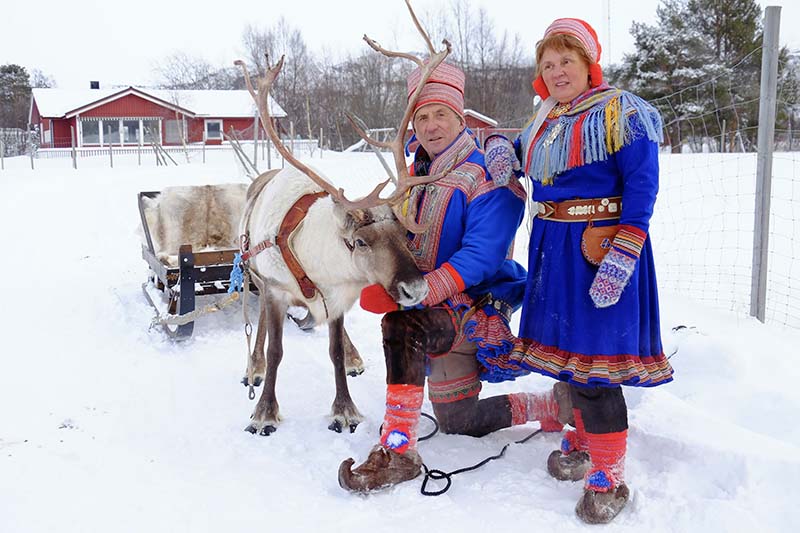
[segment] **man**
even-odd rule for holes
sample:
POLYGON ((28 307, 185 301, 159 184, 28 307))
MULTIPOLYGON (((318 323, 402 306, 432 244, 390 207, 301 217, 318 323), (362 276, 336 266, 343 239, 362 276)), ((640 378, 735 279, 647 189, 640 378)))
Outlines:
MULTIPOLYGON (((522 300, 526 276, 524 268, 510 258, 513 240, 524 215, 524 191, 515 177, 498 183, 486 172, 483 155, 464 122, 464 73, 456 67, 442 62, 433 72, 415 105, 412 122, 414 134, 408 145, 418 145, 412 170, 415 175, 430 175, 451 170, 436 182, 412 188, 405 208, 416 214, 416 222, 427 226, 425 233, 409 234, 409 245, 430 289, 420 309, 402 310, 380 286, 369 286, 361 293, 361 306, 370 311, 383 314, 382 331, 387 370, 387 400, 380 440, 364 463, 352 470, 353 459, 344 460, 339 469, 339 484, 349 491, 368 492, 414 478, 420 474, 422 461, 415 447, 427 367, 429 394, 437 421, 444 432, 482 436, 492 431, 538 419, 545 430, 560 431, 571 414, 568 394, 558 388, 544 394, 509 394, 478 400, 482 379, 495 382, 512 379, 525 373, 506 361, 513 343, 507 322, 522 300)), ((422 76, 418 68, 407 78, 409 98, 422 76)))

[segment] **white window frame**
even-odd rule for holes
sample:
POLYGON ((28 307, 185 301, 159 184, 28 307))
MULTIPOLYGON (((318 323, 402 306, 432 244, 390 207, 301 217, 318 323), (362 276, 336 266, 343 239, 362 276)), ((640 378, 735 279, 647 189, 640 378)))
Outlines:
POLYGON ((204 138, 206 141, 211 140, 218 140, 222 141, 224 139, 223 134, 224 133, 223 120, 221 119, 205 119, 204 124, 204 138), (208 125, 211 123, 219 123, 219 129, 220 133, 218 137, 211 138, 208 134, 208 125))

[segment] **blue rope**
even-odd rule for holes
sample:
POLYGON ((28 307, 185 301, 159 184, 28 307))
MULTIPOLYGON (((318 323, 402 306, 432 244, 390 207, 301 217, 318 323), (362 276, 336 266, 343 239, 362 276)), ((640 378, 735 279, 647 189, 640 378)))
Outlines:
POLYGON ((242 291, 244 279, 242 266, 241 265, 241 253, 236 253, 234 258, 233 265, 230 275, 230 285, 228 291, 229 294, 235 291, 242 291))

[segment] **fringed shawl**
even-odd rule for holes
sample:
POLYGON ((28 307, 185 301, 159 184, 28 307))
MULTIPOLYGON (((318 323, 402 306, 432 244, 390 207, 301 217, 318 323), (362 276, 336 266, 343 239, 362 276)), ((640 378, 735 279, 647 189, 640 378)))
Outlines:
POLYGON ((557 175, 573 168, 599 161, 603 161, 645 133, 650 140, 660 143, 663 139, 661 116, 656 109, 643 99, 633 94, 604 84, 585 93, 569 104, 557 105, 550 113, 537 133, 532 132, 532 124, 528 125, 521 137, 525 175, 549 185, 557 175))

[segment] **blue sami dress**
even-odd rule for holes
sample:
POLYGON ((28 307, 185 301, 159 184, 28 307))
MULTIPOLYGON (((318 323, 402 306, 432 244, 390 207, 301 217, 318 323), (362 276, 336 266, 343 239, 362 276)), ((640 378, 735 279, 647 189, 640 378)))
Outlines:
MULTIPOLYGON (((560 222, 535 217, 530 238, 528 271, 519 338, 509 358, 523 368, 580 386, 654 386, 671 381, 673 371, 663 352, 660 334, 657 286, 650 237, 645 241, 636 267, 617 304, 604 308, 595 307, 588 293, 598 268, 583 257, 580 243, 587 222, 560 222)), ((533 200, 557 202, 582 198, 591 199, 622 196, 621 220, 597 221, 596 226, 617 224, 632 225, 647 233, 658 189, 658 143, 661 137, 661 120, 656 110, 636 96, 604 85, 581 95, 568 106, 555 107, 533 139, 530 125, 517 141, 525 172, 533 181, 533 200)))
MULTIPOLYGON (((525 289, 526 270, 510 257, 514 238, 523 218, 525 191, 515 177, 508 183, 495 182, 485 169, 484 158, 469 130, 465 130, 445 150, 431 161, 420 146, 415 153, 414 173, 431 175, 453 169, 435 182, 412 187, 407 206, 415 211, 415 221, 428 225, 427 232, 409 235, 409 246, 419 269, 426 273, 447 264, 463 281, 464 291, 452 295, 441 304, 447 307, 462 326, 454 343, 458 345, 464 338, 477 344, 477 356, 482 365, 481 380, 504 381, 530 372, 507 361, 516 339, 510 330, 508 320, 512 310, 520 307, 525 289)), ((414 138, 408 143, 413 146, 414 138)))

